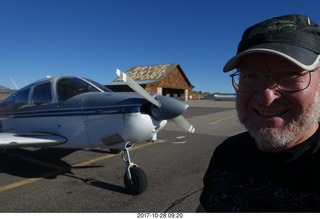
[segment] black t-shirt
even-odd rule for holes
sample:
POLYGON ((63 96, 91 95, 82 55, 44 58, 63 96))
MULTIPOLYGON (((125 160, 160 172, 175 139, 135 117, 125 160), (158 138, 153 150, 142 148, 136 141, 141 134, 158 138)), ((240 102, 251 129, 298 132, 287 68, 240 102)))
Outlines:
POLYGON ((271 153, 259 151, 253 138, 246 132, 229 138, 217 147, 212 157, 207 171, 204 178, 204 188, 200 197, 200 201, 205 210, 209 212, 320 212, 320 128, 317 132, 306 141, 301 144, 281 152, 271 153))

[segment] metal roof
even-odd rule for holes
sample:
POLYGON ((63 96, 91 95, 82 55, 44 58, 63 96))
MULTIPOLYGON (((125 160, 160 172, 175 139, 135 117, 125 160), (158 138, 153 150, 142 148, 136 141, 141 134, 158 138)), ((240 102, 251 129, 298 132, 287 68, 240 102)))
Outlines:
MULTIPOLYGON (((186 81, 192 86, 188 79, 181 68, 178 64, 164 64, 160 65, 142 66, 133 67, 131 68, 127 71, 125 73, 139 84, 146 84, 155 83, 160 81, 170 73, 174 68, 178 67, 180 71, 183 75, 186 81)), ((125 85, 125 83, 118 77, 110 83, 106 85, 125 85)))

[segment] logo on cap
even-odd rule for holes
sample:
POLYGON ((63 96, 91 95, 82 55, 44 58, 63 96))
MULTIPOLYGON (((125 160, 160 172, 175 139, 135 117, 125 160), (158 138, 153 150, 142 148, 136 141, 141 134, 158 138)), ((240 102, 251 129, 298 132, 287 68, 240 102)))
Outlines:
POLYGON ((268 38, 273 37, 280 34, 292 32, 296 30, 297 29, 297 25, 292 21, 276 19, 272 19, 266 21, 259 24, 251 30, 252 31, 248 33, 248 38, 251 39, 260 38, 258 37, 268 38))

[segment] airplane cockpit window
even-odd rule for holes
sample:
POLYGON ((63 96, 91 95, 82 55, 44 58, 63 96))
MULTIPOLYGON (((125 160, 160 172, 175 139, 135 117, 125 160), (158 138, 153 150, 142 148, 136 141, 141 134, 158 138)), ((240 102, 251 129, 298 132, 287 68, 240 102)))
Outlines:
POLYGON ((98 87, 100 89, 104 91, 105 92, 114 92, 112 90, 96 82, 86 78, 85 80, 86 80, 98 87))
POLYGON ((59 101, 64 101, 72 97, 83 93, 92 92, 100 92, 100 91, 85 81, 82 80, 78 78, 63 78, 59 80, 57 87, 59 99, 59 101))
POLYGON ((3 111, 11 111, 13 108, 13 96, 10 95, 10 96, 3 100, 3 101, 0 106, 0 112, 3 111))
POLYGON ((51 84, 49 81, 48 83, 44 83, 36 86, 34 87, 31 99, 31 103, 33 106, 37 106, 49 104, 50 103, 52 99, 51 84))
POLYGON ((31 89, 26 89, 14 95, 14 109, 22 109, 28 106, 28 102, 29 90, 31 89))

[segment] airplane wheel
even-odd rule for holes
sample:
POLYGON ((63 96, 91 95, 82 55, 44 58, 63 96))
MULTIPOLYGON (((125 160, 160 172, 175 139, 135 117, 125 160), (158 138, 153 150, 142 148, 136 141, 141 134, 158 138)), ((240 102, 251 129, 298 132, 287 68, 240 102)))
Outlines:
POLYGON ((127 173, 125 173, 124 178, 124 183, 127 190, 130 194, 134 195, 138 195, 143 193, 146 189, 148 184, 147 177, 144 171, 141 169, 135 166, 134 166, 130 168, 131 178, 132 176, 132 181, 128 179, 127 173))

